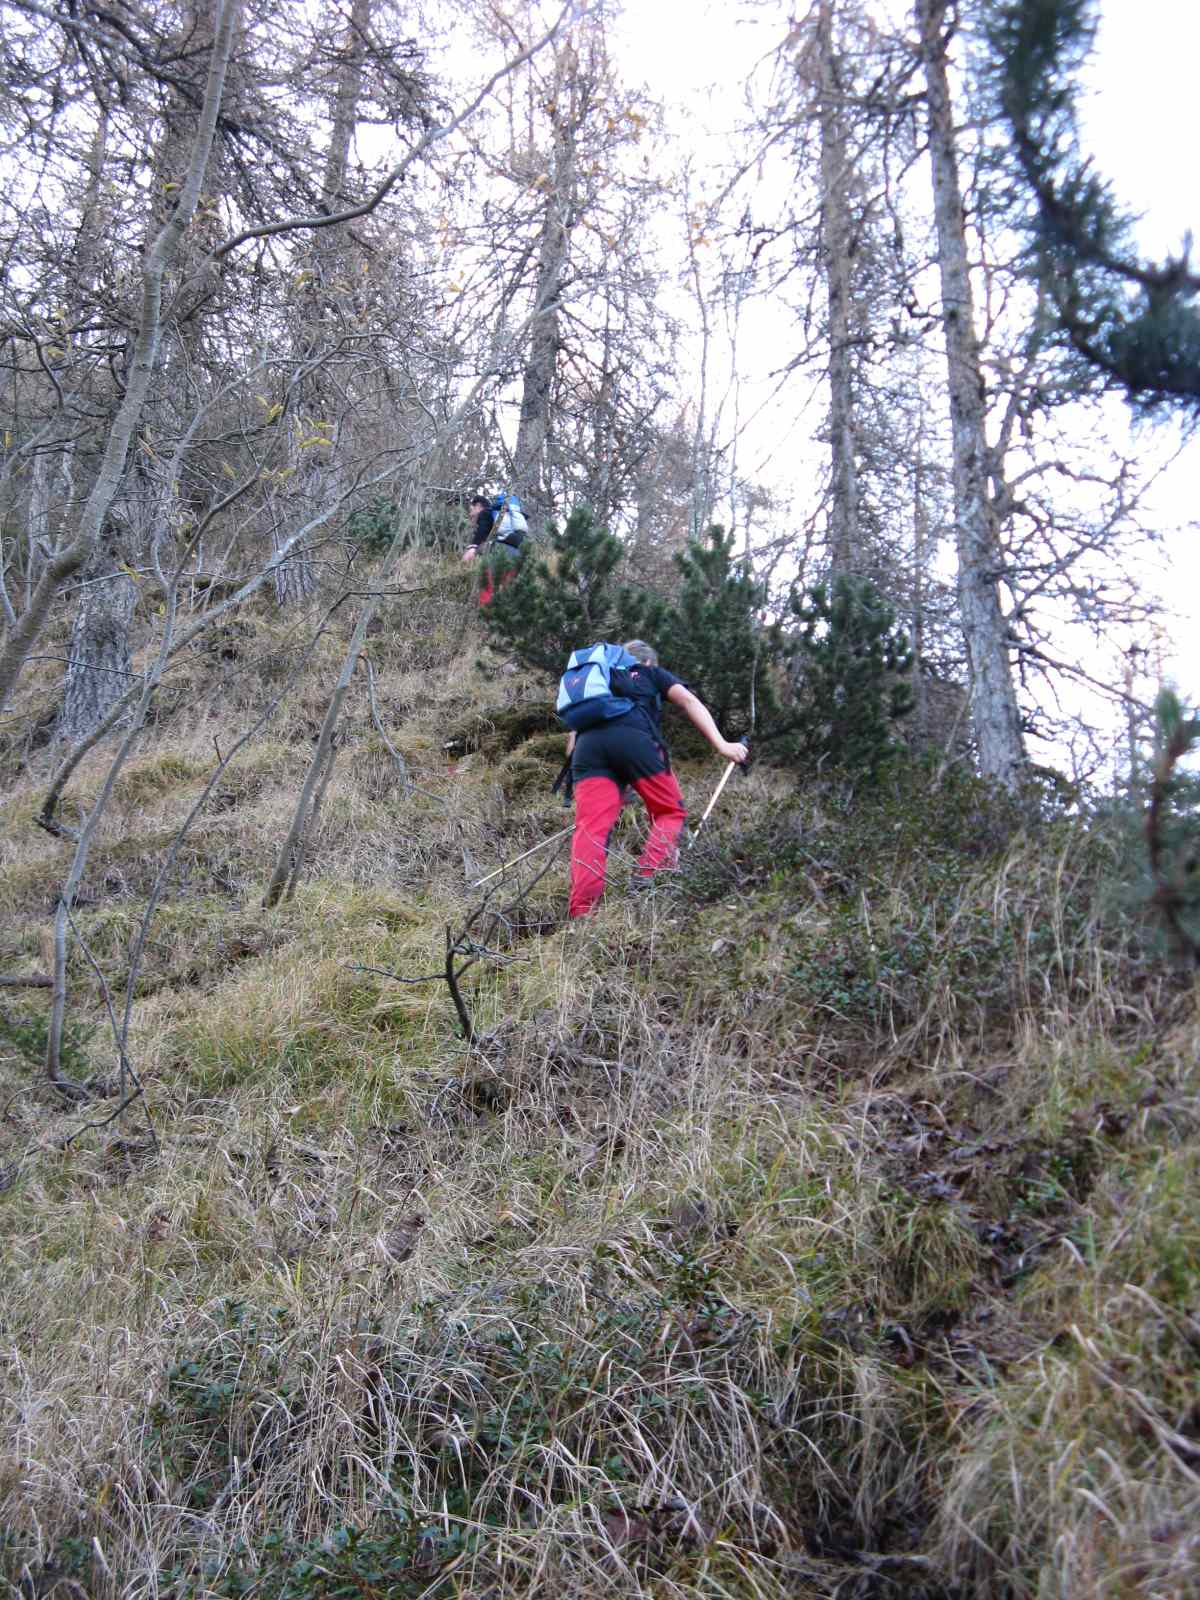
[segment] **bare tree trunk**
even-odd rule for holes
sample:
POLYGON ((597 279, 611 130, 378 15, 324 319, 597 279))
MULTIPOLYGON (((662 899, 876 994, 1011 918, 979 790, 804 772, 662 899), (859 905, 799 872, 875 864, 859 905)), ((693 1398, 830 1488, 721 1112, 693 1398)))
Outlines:
POLYGON ((27 561, 22 610, 27 608, 39 568, 44 559, 42 551, 54 548, 55 540, 52 528, 52 504, 54 467, 52 457, 47 453, 38 452, 33 459, 30 476, 30 487, 26 521, 27 541, 27 561))
MULTIPOLYGON (((130 656, 128 635, 135 599, 131 580, 121 572, 122 557, 128 558, 110 518, 83 573, 70 638, 56 738, 74 743, 92 732, 128 687, 130 656)), ((76 308, 85 305, 93 289, 104 222, 102 199, 104 168, 108 137, 108 117, 102 112, 86 159, 88 176, 75 252, 73 278, 79 300, 76 308)), ((47 460, 39 456, 42 473, 31 490, 30 515, 40 526, 39 536, 49 549, 50 489, 47 460)))
MULTIPOLYGON (((373 0, 353 0, 329 105, 331 126, 322 179, 322 207, 329 215, 344 208, 349 201, 347 182, 351 145, 357 128, 373 0)), ((323 340, 351 307, 353 268, 348 240, 343 232, 331 229, 316 232, 311 253, 311 281, 300 301, 304 322, 297 344, 297 355, 303 363, 314 363, 323 340)), ((304 504, 317 508, 338 495, 337 472, 332 460, 334 444, 305 446, 293 431, 289 467, 304 504)), ((275 571, 275 598, 280 607, 294 606, 312 597, 317 585, 317 568, 309 552, 301 548, 275 571)), ((297 389, 298 409, 321 416, 331 399, 318 376, 297 389)))
MULTIPOLYGON (((377 609, 380 596, 378 591, 366 600, 357 619, 332 696, 326 710, 313 758, 303 783, 294 815, 263 898, 263 907, 272 908, 283 898, 291 898, 297 885, 310 832, 315 823, 336 756, 336 739, 341 712, 366 640, 368 627, 377 609)), ((399 546, 394 542, 393 552, 380 575, 380 584, 390 576, 399 546)))
POLYGON ((576 51, 569 45, 564 48, 557 65, 551 122, 553 134, 550 186, 539 244, 535 294, 535 318, 531 330, 529 354, 524 371, 519 425, 514 455, 514 487, 524 498, 531 530, 538 531, 551 507, 546 456, 555 372, 560 340, 560 296, 570 245, 576 186, 575 160, 577 127, 586 111, 587 87, 580 81, 576 51))
POLYGON ((698 383, 695 404, 695 420, 691 442, 691 497, 688 533, 692 539, 700 539, 711 522, 715 497, 713 464, 714 442, 709 430, 708 403, 712 327, 706 286, 702 277, 695 231, 691 225, 690 181, 684 193, 686 211, 685 216, 688 265, 700 334, 698 383))
POLYGON ((613 357, 612 306, 606 298, 597 390, 592 413, 592 443, 586 483, 587 500, 601 526, 607 526, 611 515, 611 486, 613 453, 611 445, 612 425, 613 357))
POLYGON ((124 569, 121 557, 123 542, 110 523, 86 567, 69 642, 61 708, 56 733, 57 739, 73 744, 91 734, 129 687, 132 675, 129 634, 136 598, 135 583, 124 569))
POLYGON ((104 188, 103 184, 109 132, 107 111, 102 109, 87 160, 88 179, 75 254, 73 281, 83 290, 91 290, 95 282, 98 254, 105 224, 104 188))
POLYGON ((925 492, 923 427, 918 421, 913 487, 913 518, 912 681, 914 701, 914 719, 923 740, 928 734, 928 709, 924 666, 925 644, 925 599, 926 565, 928 558, 928 511, 925 492))
POLYGON ((351 141, 357 126, 366 52, 366 42, 371 20, 371 0, 353 0, 347 36, 339 65, 333 101, 331 130, 323 183, 323 204, 330 212, 341 209, 348 202, 345 187, 351 141))
POLYGON ((953 443, 953 475, 957 529, 959 609, 970 673, 970 703, 981 772, 1012 792, 1021 785, 1026 762, 999 587, 1002 557, 988 489, 985 390, 974 325, 974 314, 947 68, 944 23, 948 0, 915 0, 915 14, 926 72, 930 147, 953 443))
POLYGON ((858 520, 859 498, 850 307, 853 228, 848 193, 850 170, 844 101, 833 37, 834 0, 818 0, 817 29, 821 187, 821 257, 827 295, 830 405, 829 422, 831 469, 828 535, 832 575, 857 573, 862 568, 858 520))
POLYGON ((196 210, 213 141, 241 0, 220 0, 220 16, 210 60, 205 95, 187 171, 175 208, 148 250, 142 273, 142 300, 132 347, 124 395, 108 437, 95 482, 80 515, 79 527, 74 539, 58 548, 44 568, 25 612, 0 651, 0 706, 6 704, 23 666, 48 617, 59 588, 84 567, 94 551, 123 477, 134 432, 140 422, 151 381, 157 368, 162 329, 162 300, 164 275, 177 254, 185 230, 196 210))
MULTIPOLYGON (((131 657, 129 635, 136 598, 134 583, 121 569, 138 567, 154 535, 149 530, 168 527, 178 467, 171 483, 158 482, 134 460, 121 485, 121 519, 109 517, 84 572, 73 622, 56 738, 77 743, 98 728, 127 687, 131 657)), ((169 219, 170 200, 186 173, 192 149, 185 125, 196 118, 195 106, 177 94, 155 157, 146 250, 169 219)), ((75 254, 75 281, 82 304, 93 292, 104 224, 103 184, 108 133, 107 117, 102 115, 89 153, 87 190, 75 254)), ((195 51, 212 50, 216 17, 211 0, 185 8, 182 42, 195 51)), ((170 349, 181 336, 177 330, 167 344, 161 364, 167 387, 172 381, 170 349)), ((196 255, 185 238, 176 259, 185 276, 196 255)))
MULTIPOLYGON (((311 555, 301 547, 278 564, 274 569, 273 584, 276 604, 282 608, 298 604, 311 596, 316 588, 315 570, 311 555)), ((313 488, 311 480, 306 477, 306 488, 313 488)), ((276 552, 280 547, 278 536, 275 541, 276 552)))

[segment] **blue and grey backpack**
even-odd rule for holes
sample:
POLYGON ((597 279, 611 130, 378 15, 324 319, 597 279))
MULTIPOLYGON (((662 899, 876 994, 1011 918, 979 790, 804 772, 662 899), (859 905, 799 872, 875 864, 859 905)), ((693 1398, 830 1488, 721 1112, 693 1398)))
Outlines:
POLYGON ((528 531, 528 524, 519 496, 506 491, 492 498, 490 506, 494 518, 492 536, 501 542, 519 545, 528 531))
POLYGON ((612 677, 614 671, 638 666, 637 660, 620 645, 600 643, 573 652, 560 679, 555 709, 560 721, 572 732, 580 733, 635 710, 634 700, 614 692, 612 677))

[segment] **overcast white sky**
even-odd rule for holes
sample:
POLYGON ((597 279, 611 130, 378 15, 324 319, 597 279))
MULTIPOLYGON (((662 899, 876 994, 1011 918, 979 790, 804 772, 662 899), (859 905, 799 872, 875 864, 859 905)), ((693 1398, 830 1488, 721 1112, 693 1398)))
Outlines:
MULTIPOLYGON (((1194 79, 1200 35, 1200 8, 1187 0, 1104 0, 1086 121, 1086 135, 1100 171, 1109 177, 1125 205, 1142 215, 1138 237, 1146 252, 1160 258, 1179 249, 1187 229, 1200 226, 1200 181, 1195 155, 1194 79)), ((1200 562, 1197 555, 1197 529, 1185 525, 1200 515, 1200 441, 1197 437, 1174 468, 1158 502, 1164 522, 1178 525, 1165 559, 1164 595, 1175 614, 1171 628, 1175 671, 1181 691, 1193 701, 1200 700, 1200 562)))
MULTIPOLYGON (((1145 252, 1159 257, 1179 247, 1187 227, 1200 223, 1200 182, 1195 155, 1194 76, 1200 33, 1200 6, 1193 0, 1102 0, 1102 21, 1086 108, 1085 138, 1098 164, 1130 211, 1145 215, 1138 235, 1145 252)), ((721 159, 719 131, 731 126, 742 109, 744 79, 779 41, 789 12, 784 3, 749 7, 712 0, 662 0, 646 5, 633 0, 618 26, 618 45, 626 78, 672 104, 672 121, 685 141, 697 150, 700 165, 721 159)), ((1149 578, 1158 584, 1173 614, 1167 626, 1166 669, 1187 697, 1200 700, 1200 569, 1196 531, 1186 525, 1200 513, 1200 438, 1173 468, 1154 498, 1156 522, 1170 537, 1150 559, 1149 578)), ((1145 449, 1157 456, 1178 433, 1178 424, 1167 423, 1145 436, 1145 449)), ((910 10, 907 0, 892 0, 892 10, 903 17, 910 10)))

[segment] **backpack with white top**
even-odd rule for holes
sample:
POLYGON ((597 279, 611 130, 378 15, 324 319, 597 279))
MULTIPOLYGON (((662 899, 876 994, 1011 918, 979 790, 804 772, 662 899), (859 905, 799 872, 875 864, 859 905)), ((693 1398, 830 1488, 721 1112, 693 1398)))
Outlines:
POLYGON ((492 532, 494 538, 505 543, 519 544, 528 531, 528 523, 518 496, 507 491, 492 498, 490 507, 494 517, 492 532))
POLYGON ((573 732, 580 733, 635 710, 635 701, 614 691, 613 673, 637 666, 638 662, 623 646, 600 643, 573 652, 560 679, 555 709, 560 721, 573 732))

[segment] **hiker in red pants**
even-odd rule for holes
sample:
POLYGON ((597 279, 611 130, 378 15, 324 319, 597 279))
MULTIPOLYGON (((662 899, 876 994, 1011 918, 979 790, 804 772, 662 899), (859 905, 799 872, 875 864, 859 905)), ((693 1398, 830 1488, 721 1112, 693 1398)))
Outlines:
POLYGON ((463 552, 462 562, 470 564, 480 557, 491 538, 491 549, 485 560, 478 600, 480 608, 489 605, 497 589, 505 587, 515 576, 527 525, 516 497, 505 495, 500 499, 514 503, 518 515, 514 517, 512 510, 502 510, 498 520, 493 504, 482 495, 474 495, 469 503, 468 511, 472 526, 471 541, 463 552))
POLYGON ((579 917, 593 909, 604 889, 608 837, 621 809, 623 787, 630 784, 643 801, 651 821, 650 835, 637 865, 637 880, 647 881, 662 868, 675 863, 678 840, 687 814, 661 733, 660 718, 664 698, 684 712, 718 754, 726 760, 744 764, 749 755, 745 744, 724 741, 708 709, 682 681, 658 665, 657 651, 641 640, 632 640, 622 647, 639 665, 613 670, 613 691, 634 702, 633 710, 580 733, 568 735, 567 755, 571 758, 576 812, 572 843, 569 918, 579 917))

